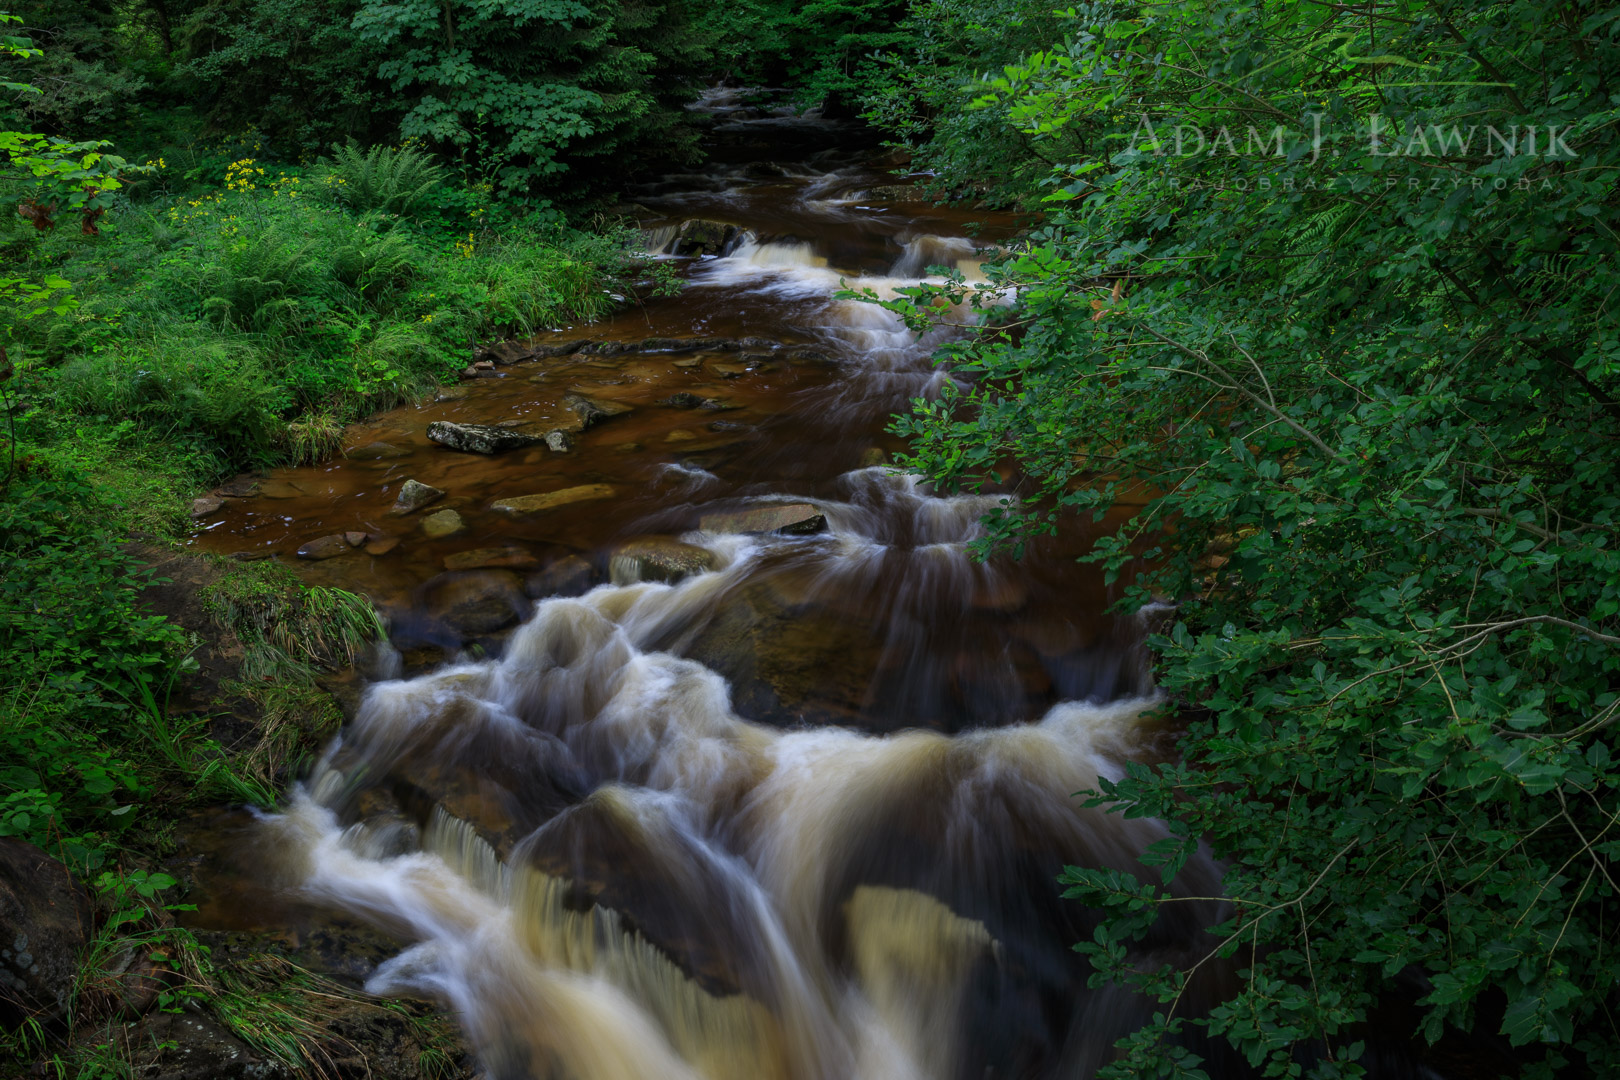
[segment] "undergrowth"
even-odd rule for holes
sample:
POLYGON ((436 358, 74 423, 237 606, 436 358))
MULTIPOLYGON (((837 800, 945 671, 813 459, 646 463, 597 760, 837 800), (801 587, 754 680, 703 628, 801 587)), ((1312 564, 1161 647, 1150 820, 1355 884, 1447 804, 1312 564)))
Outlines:
MULTIPOLYGON (((60 227, 42 231, 20 217, 0 218, 0 252, 28 279, 53 275, 72 283, 72 302, 36 312, 34 302, 19 300, 0 319, 11 324, 5 344, 17 370, 13 416, 22 445, 52 454, 86 456, 86 444, 168 460, 166 471, 190 478, 186 488, 250 466, 323 460, 339 450, 344 424, 412 399, 460 373, 481 344, 593 319, 608 312, 624 276, 640 272, 624 236, 587 234, 566 227, 554 212, 534 213, 493 202, 488 190, 457 184, 416 149, 350 148, 308 169, 280 168, 244 156, 224 165, 222 186, 202 186, 203 168, 179 176, 162 166, 127 187, 122 204, 100 219, 96 236, 60 227)), ((13 203, 32 189, 30 179, 0 176, 0 196, 13 203)), ((172 510, 155 513, 174 527, 172 510)))

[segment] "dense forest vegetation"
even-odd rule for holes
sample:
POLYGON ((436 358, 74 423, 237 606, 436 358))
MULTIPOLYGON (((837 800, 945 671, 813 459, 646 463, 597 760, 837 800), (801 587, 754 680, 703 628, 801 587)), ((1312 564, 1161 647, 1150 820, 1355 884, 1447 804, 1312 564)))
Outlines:
MULTIPOLYGON (((0 46, 0 184, 14 213, 0 229, 5 489, 0 504, 0 831, 57 853, 114 899, 110 935, 162 935, 163 876, 137 868, 177 809, 195 800, 267 800, 287 747, 229 764, 197 729, 172 726, 161 700, 193 643, 137 606, 127 535, 181 536, 188 496, 240 468, 330 456, 346 423, 416 396, 465 367, 474 345, 601 313, 614 292, 676 288, 641 262, 611 207, 625 176, 698 159, 700 130, 683 106, 714 80, 783 87, 832 114, 863 117, 933 174, 931 194, 1043 210, 1043 220, 979 285, 959 281, 881 302, 924 329, 941 294, 982 307, 986 329, 938 357, 968 379, 894 421, 915 448, 909 464, 949 491, 998 483, 1009 460, 1028 478, 1024 497, 993 517, 987 547, 1014 547, 1144 497, 1147 504, 1089 556, 1127 587, 1126 607, 1177 603, 1154 641, 1160 682, 1186 730, 1178 762, 1142 767, 1086 796, 1095 805, 1172 822, 1175 836, 1149 852, 1167 882, 1202 843, 1224 861, 1232 913, 1210 954, 1242 959, 1237 995, 1206 1017, 1177 1010, 1192 971, 1126 962, 1170 894, 1132 876, 1073 868, 1057 889, 1110 915, 1085 950, 1101 979, 1130 982, 1164 1003, 1156 1023, 1125 1042, 1107 1077, 1204 1077, 1172 1034, 1193 1024, 1231 1042, 1263 1076, 1358 1077, 1369 1015, 1432 1042, 1449 1034, 1502 1042, 1527 1078, 1620 1076, 1620 726, 1620 233, 1620 8, 1595 1, 1088 3, 1060 12, 1030 0, 750 0, 714 5, 678 0, 202 0, 54 0, 15 5, 0 46)), ((373 618, 363 601, 264 573, 234 576, 217 602, 250 638, 268 606, 336 629, 319 655, 265 639, 262 652, 293 694, 354 651, 373 618)), ((35 1060, 62 1035, 33 1024, 9 1038, 17 1061, 35 1060)), ((60 1057, 81 1076, 118 1075, 115 1062, 60 1057)), ((207 959, 189 955, 188 987, 207 981, 207 959)))

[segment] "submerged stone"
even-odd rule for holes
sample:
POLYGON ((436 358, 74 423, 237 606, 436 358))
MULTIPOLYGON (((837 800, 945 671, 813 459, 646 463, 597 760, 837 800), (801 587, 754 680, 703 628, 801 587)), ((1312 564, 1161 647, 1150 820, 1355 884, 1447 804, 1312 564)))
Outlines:
POLYGON ((492 568, 527 568, 539 566, 539 560, 530 551, 513 547, 488 547, 455 553, 442 560, 446 571, 453 571, 492 568))
MULTIPOLYGON (((410 451, 383 441, 376 441, 349 448, 344 451, 344 455, 351 460, 371 461, 396 459, 408 456, 410 451)), ((439 400, 445 400, 442 396, 439 400)))
POLYGON ((432 540, 455 534, 463 530, 466 526, 460 515, 453 509, 444 509, 422 519, 420 526, 423 533, 432 540))
POLYGON ((596 582, 596 569, 589 561, 577 555, 568 555, 552 563, 543 570, 530 575, 525 582, 525 591, 531 598, 540 599, 553 596, 576 596, 587 592, 596 582))
POLYGON ((556 491, 499 500, 492 504, 492 509, 499 512, 517 514, 543 512, 574 503, 610 498, 617 494, 617 488, 608 484, 588 484, 563 489, 556 491))

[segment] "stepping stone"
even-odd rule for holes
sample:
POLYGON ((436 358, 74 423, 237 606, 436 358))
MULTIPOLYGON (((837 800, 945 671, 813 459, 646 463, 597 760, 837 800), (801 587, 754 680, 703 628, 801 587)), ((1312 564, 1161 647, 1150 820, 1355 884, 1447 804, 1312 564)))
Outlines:
POLYGON ((498 512, 513 514, 535 513, 548 511, 574 503, 612 498, 617 494, 617 488, 608 484, 589 484, 567 488, 552 492, 515 497, 496 501, 491 508, 498 512))

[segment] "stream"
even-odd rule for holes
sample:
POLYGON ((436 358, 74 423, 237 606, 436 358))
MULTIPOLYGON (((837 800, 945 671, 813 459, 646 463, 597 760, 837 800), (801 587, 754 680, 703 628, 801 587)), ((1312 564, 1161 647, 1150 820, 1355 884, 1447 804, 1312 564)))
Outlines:
MULTIPOLYGON (((397 652, 282 812, 253 824, 261 884, 306 906, 383 930, 402 946, 365 977, 371 993, 436 999, 452 1007, 492 1078, 795 1080, 1089 1077, 1155 1007, 1116 988, 1089 988, 1089 965, 1068 946, 1091 935, 1094 915, 1060 898, 1055 878, 1066 863, 1143 872, 1136 855, 1165 833, 1159 823, 1082 809, 1072 794, 1171 751, 1141 646, 1143 618, 1110 614, 1111 591, 1075 558, 1089 540, 1082 524, 1014 559, 973 560, 967 548, 1007 491, 943 497, 895 466, 888 417, 947 378, 929 360, 943 330, 920 341, 886 310, 833 297, 841 282, 889 294, 943 265, 975 278, 981 259, 1022 224, 1007 214, 929 206, 847 127, 785 110, 758 111, 717 90, 701 106, 716 118, 709 164, 636 190, 652 248, 668 248, 687 285, 681 295, 628 305, 600 324, 559 328, 496 352, 497 365, 419 406, 396 408, 348 431, 346 458, 237 481, 196 543, 214 552, 289 560, 320 538, 354 538, 296 563, 306 580, 367 593, 389 619, 397 652), (427 438, 437 421, 565 433, 568 450, 537 443, 493 455, 458 452, 427 438), (445 492, 413 513, 392 512, 408 480, 445 492)), ((1225 905, 1193 898, 1165 915, 1139 949, 1139 963, 1194 965, 1225 905)), ((1203 1010, 1233 989, 1230 968, 1203 966, 1184 1007, 1203 1010)), ((1171 886, 1184 897, 1218 896, 1220 868, 1201 856, 1171 886)), ((1240 1073, 1228 1052, 1199 1044, 1215 1077, 1240 1073)))

